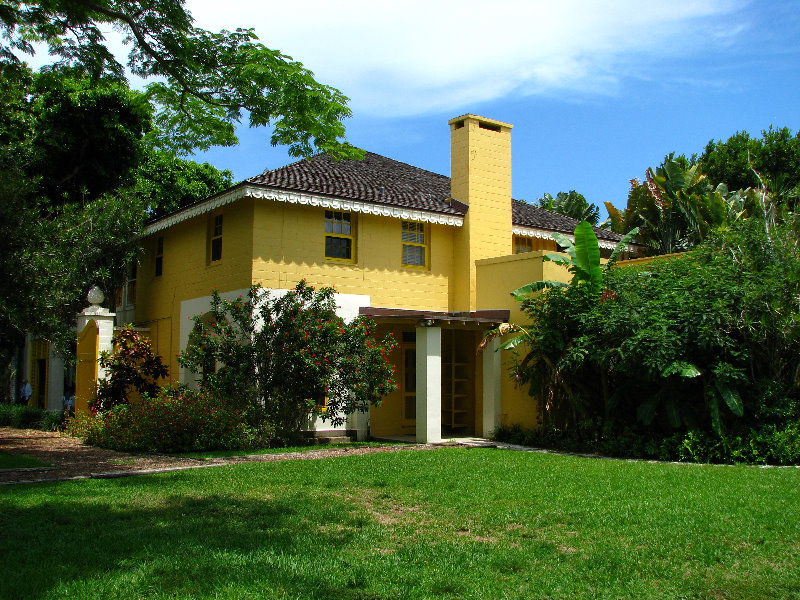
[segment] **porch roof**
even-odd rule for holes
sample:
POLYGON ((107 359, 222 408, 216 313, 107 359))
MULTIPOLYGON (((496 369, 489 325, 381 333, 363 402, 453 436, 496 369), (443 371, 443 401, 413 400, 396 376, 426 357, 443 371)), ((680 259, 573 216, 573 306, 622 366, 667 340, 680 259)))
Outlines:
POLYGON ((510 317, 510 311, 505 309, 468 311, 453 311, 449 312, 411 309, 372 307, 360 307, 359 314, 381 321, 410 322, 426 321, 428 325, 439 324, 445 324, 484 325, 495 326, 501 323, 508 322, 510 317))

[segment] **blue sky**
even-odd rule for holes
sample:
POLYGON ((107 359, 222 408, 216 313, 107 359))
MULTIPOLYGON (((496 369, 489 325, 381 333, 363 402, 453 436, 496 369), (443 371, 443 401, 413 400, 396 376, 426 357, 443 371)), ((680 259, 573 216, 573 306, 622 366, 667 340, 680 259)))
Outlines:
MULTIPOLYGON (((187 0, 197 25, 208 29, 254 27, 263 44, 289 54, 315 72, 317 79, 342 90, 349 98, 354 117, 347 121, 348 140, 359 147, 442 174, 449 174, 449 119, 468 112, 513 123, 513 197, 532 201, 544 194, 575 189, 600 206, 607 201, 624 208, 630 179, 640 177, 668 153, 700 153, 709 139, 726 139, 740 129, 755 134, 771 125, 800 129, 800 0, 776 1, 715 0, 659 2, 619 0, 596 2, 573 0, 472 2, 441 0, 394 2, 355 1, 258 4, 245 0, 187 0)), ((239 147, 214 149, 195 158, 232 170, 237 180, 292 162, 283 149, 269 147, 267 131, 241 128, 239 147)))

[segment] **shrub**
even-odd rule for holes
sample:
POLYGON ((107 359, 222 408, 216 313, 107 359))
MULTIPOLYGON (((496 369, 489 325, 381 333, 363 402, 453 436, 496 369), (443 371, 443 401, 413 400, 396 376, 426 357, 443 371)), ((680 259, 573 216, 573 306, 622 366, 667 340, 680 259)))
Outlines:
POLYGON ((549 425, 573 429, 610 422, 635 431, 641 426, 659 438, 677 432, 697 432, 684 438, 681 453, 704 460, 731 456, 735 437, 750 438, 749 429, 760 431, 770 423, 779 428, 800 418, 800 389, 797 384, 800 350, 800 317, 797 313, 797 299, 800 295, 800 263, 797 259, 798 234, 788 227, 775 228, 769 235, 759 221, 752 219, 717 235, 691 252, 638 267, 612 269, 605 274, 602 294, 589 293, 589 286, 576 284, 551 289, 536 297, 525 297, 523 307, 531 321, 517 347, 526 351, 518 361, 517 375, 546 409, 540 420, 549 425))
POLYGON ((51 412, 53 411, 44 411, 44 413, 41 417, 39 422, 37 428, 46 431, 64 431, 66 419, 69 414, 67 411, 51 412))
POLYGON ((163 363, 161 357, 153 351, 149 340, 129 325, 114 333, 113 340, 114 349, 111 353, 103 352, 99 359, 100 366, 107 370, 107 376, 98 382, 98 391, 92 406, 98 410, 107 410, 129 401, 130 394, 134 392, 141 397, 145 395, 153 397, 158 393, 158 379, 168 376, 168 369, 163 363))
POLYGON ((48 431, 58 431, 63 430, 64 426, 65 413, 61 412, 53 412, 38 408, 26 405, 0 404, 0 426, 5 426, 22 429, 38 429, 48 431))
POLYGON ((584 432, 582 436, 577 429, 565 430, 552 427, 545 427, 534 430, 526 430, 517 424, 498 427, 491 436, 495 441, 569 452, 589 452, 618 457, 656 459, 666 461, 705 463, 739 463, 781 465, 800 465, 800 420, 780 428, 771 425, 746 431, 741 435, 720 436, 710 432, 695 429, 664 436, 656 432, 626 427, 618 428, 606 424, 599 436, 592 438, 584 432))
POLYGON ((238 407, 251 413, 260 412, 281 437, 297 436, 312 414, 335 425, 341 425, 348 414, 380 404, 382 398, 397 388, 388 356, 396 344, 390 335, 379 341, 373 337, 374 325, 371 320, 359 317, 348 323, 337 315, 333 288, 324 288, 318 291, 302 282, 284 295, 274 295, 255 286, 247 296, 231 301, 222 300, 217 292, 213 292, 211 313, 196 317, 187 349, 178 359, 181 365, 203 376, 201 386, 217 397, 235 401, 238 407))
POLYGON ((246 413, 237 408, 223 403, 209 394, 181 389, 165 389, 154 398, 144 397, 140 403, 120 404, 107 411, 77 414, 68 421, 67 432, 91 444, 120 451, 165 452, 183 452, 222 449, 241 449, 268 446, 272 438, 271 431, 267 426, 250 424, 246 413))

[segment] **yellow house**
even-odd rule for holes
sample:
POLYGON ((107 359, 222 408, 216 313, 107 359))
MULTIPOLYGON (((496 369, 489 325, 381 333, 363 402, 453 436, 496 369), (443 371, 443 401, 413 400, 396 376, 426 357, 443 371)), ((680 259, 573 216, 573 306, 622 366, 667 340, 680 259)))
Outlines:
MULTIPOLYGON (((118 319, 149 329, 154 348, 168 361, 172 378, 192 385, 198 375, 180 369, 176 357, 186 346, 192 325, 191 317, 209 311, 211 289, 218 289, 224 297, 236 297, 257 283, 269 290, 291 290, 301 278, 316 287, 334 286, 343 318, 369 314, 378 322, 378 336, 392 330, 400 345, 394 356, 400 389, 368 414, 352 415, 342 428, 359 437, 411 435, 424 442, 454 435, 486 435, 501 423, 535 424, 536 409, 527 394, 513 387, 498 352, 477 353, 476 348, 486 330, 521 316, 508 292, 537 279, 565 279, 566 271, 540 259, 544 251, 557 250, 552 232, 573 233, 576 221, 511 199, 511 124, 468 114, 451 120, 451 178, 370 153, 361 161, 335 161, 321 155, 255 176, 229 189, 148 224, 144 232, 142 260, 117 303, 118 319)), ((602 247, 614 247, 621 236, 597 229, 602 247)), ((329 424, 316 422, 317 433, 331 430, 329 424)))

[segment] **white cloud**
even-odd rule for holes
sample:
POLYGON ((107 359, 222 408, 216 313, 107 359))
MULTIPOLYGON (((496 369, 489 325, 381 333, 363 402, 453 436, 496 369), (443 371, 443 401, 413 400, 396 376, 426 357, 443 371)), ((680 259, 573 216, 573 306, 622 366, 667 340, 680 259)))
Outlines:
POLYGON ((744 4, 742 0, 604 0, 493 1, 413 0, 402 2, 383 2, 372 0, 312 0, 261 4, 246 0, 188 0, 187 5, 199 26, 209 29, 253 27, 264 45, 282 50, 314 71, 318 79, 336 87, 351 97, 351 107, 361 113, 411 115, 445 108, 449 110, 511 95, 550 94, 564 89, 581 93, 613 92, 620 81, 648 63, 646 59, 686 57, 728 44, 741 29, 734 19, 744 4))
MULTIPOLYGON (((315 72, 317 79, 340 89, 351 98, 350 106, 360 114, 406 116, 441 110, 452 111, 505 97, 568 92, 580 94, 616 93, 625 77, 640 76, 653 59, 693 59, 707 51, 733 44, 746 29, 741 10, 750 0, 628 0, 494 0, 490 7, 486 0, 411 0, 384 2, 373 0, 295 0, 291 2, 258 3, 251 0, 186 0, 197 26, 212 30, 253 27, 262 43, 294 57, 315 72)), ((122 63, 128 60, 119 32, 107 31, 107 41, 122 63)), ((29 61, 36 67, 49 61, 44 51, 29 61)), ((141 86, 144 82, 134 77, 131 84, 141 86)))

